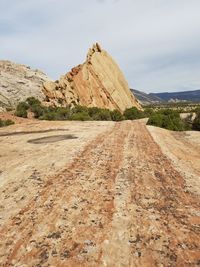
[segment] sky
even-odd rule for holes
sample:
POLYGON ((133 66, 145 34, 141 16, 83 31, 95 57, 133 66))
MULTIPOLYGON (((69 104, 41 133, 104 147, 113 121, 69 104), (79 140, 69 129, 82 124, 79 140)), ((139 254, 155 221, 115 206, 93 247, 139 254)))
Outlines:
POLYGON ((75 66, 84 62, 88 50, 96 41, 112 56, 118 64, 125 75, 130 87, 147 92, 168 92, 200 89, 200 0, 0 0, 0 58, 31 66, 40 69, 53 79, 57 79, 75 66))

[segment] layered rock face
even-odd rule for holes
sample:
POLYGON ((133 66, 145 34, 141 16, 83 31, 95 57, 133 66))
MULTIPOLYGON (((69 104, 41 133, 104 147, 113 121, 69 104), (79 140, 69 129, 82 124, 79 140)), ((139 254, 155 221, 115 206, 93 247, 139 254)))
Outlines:
POLYGON ((128 84, 123 74, 116 63, 106 51, 102 50, 99 44, 95 44, 88 52, 86 62, 73 68, 70 72, 60 78, 60 80, 55 82, 45 82, 44 85, 43 91, 46 96, 46 101, 49 102, 55 106, 62 106, 78 104, 90 107, 94 107, 107 108, 112 110, 116 109, 123 111, 127 108, 134 106, 141 110, 141 107, 139 103, 130 91, 128 84))
POLYGON ((42 91, 43 82, 50 80, 44 73, 38 70, 34 70, 27 66, 18 64, 8 61, 1 60, 0 63, 0 110, 11 109, 15 108, 18 103, 27 99, 28 97, 33 96, 41 100, 42 100, 46 97, 42 91))

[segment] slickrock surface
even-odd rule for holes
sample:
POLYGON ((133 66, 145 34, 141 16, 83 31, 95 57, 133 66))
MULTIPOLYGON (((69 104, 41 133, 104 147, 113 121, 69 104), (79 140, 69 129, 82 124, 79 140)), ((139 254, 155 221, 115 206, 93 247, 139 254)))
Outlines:
POLYGON ((60 78, 60 80, 55 82, 45 82, 43 92, 47 96, 47 100, 55 106, 59 106, 73 104, 78 104, 90 107, 96 106, 101 108, 116 109, 123 111, 128 108, 135 106, 141 110, 141 106, 131 92, 123 74, 116 63, 106 51, 102 50, 98 43, 88 51, 86 62, 73 68, 70 72, 60 78))
POLYGON ((172 160, 174 165, 177 170, 187 177, 186 181, 186 185, 188 185, 188 190, 192 190, 195 193, 200 195, 200 136, 200 132, 191 131, 183 132, 179 133, 162 129, 156 127, 148 126, 148 128, 152 135, 154 139, 160 146, 164 154, 165 154, 172 160))
POLYGON ((44 99, 44 95, 42 91, 42 85, 44 81, 50 80, 45 74, 38 70, 34 70, 27 66, 18 64, 8 61, 1 60, 0 63, 0 111, 9 108, 14 108, 19 102, 27 99, 28 97, 33 96, 41 100, 44 99))
MULTIPOLYGON (((121 266, 153 266, 199 266, 200 262, 200 201, 199 196, 188 189, 189 178, 178 172, 173 163, 165 154, 154 140, 145 125, 144 121, 104 122, 47 122, 30 120, 26 123, 16 124, 0 130, 1 157, 0 192, 1 199, 0 208, 0 266, 35 266, 121 266), (33 139, 43 140, 43 143, 36 144, 28 142, 33 139), (72 136, 77 139, 62 140, 63 135, 72 136)), ((179 161, 184 162, 185 158, 179 152, 179 161)), ((200 150, 193 148, 192 153, 196 153, 200 150)), ((179 138, 173 135, 172 140, 179 138)), ((200 135, 197 138, 200 142, 200 135)))

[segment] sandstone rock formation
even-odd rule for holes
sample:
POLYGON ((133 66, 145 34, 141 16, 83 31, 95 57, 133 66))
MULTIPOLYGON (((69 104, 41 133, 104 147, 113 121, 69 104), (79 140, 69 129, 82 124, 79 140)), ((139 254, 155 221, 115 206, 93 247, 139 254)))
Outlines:
POLYGON ((42 85, 44 81, 50 80, 44 73, 38 70, 34 70, 27 66, 18 64, 8 61, 1 60, 0 63, 0 111, 9 108, 15 108, 20 101, 24 101, 28 97, 33 96, 41 100, 45 97, 42 91, 42 85))
POLYGON ((200 235, 199 223, 200 223, 200 132, 176 133, 155 127, 145 125, 145 121, 101 122, 86 122, 37 121, 24 119, 24 123, 12 125, 6 129, 0 129, 1 150, 0 181, 0 194, 1 198, 0 209, 0 266, 5 267, 73 267, 77 266, 88 267, 95 266, 100 267, 199 267, 200 235), (68 134, 75 135, 77 139, 62 140, 68 134))
POLYGON ((77 104, 91 107, 95 106, 100 108, 117 109, 123 111, 127 108, 134 106, 141 110, 140 104, 132 94, 126 81, 124 76, 116 63, 106 51, 102 50, 99 44, 95 44, 88 52, 86 62, 75 67, 65 75, 61 77, 59 81, 51 82, 48 81, 44 83, 43 91, 46 96, 47 101, 56 106, 63 106, 77 104))

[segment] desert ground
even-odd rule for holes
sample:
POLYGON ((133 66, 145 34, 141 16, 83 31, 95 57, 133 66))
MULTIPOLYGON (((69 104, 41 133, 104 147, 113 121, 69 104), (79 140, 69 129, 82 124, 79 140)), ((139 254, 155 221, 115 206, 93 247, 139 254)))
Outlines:
POLYGON ((0 129, 0 232, 0 266, 30 267, 41 266, 68 266, 103 266, 114 267, 129 266, 146 267, 200 266, 200 132, 176 133, 146 125, 144 120, 138 121, 108 122, 51 122, 26 119, 17 119, 16 124, 0 129))

